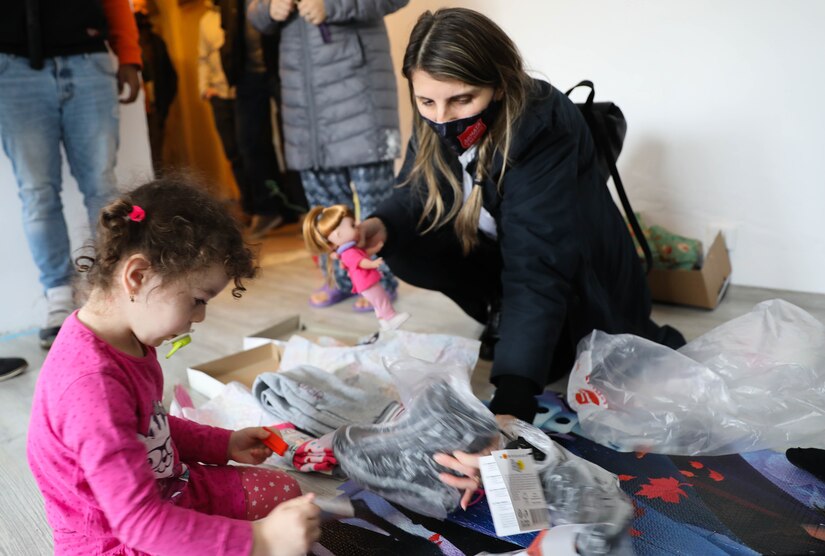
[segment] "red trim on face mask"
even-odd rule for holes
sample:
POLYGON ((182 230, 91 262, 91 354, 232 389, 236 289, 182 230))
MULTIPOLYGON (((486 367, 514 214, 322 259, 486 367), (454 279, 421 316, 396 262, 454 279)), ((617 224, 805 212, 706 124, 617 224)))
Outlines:
POLYGON ((465 129, 457 138, 464 149, 466 149, 473 145, 483 135, 488 128, 480 117, 477 121, 465 129))

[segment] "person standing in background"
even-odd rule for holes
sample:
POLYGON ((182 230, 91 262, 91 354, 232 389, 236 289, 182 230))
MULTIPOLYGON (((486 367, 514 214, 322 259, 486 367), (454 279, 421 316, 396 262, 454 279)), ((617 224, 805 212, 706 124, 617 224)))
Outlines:
POLYGON ((165 123, 171 106, 177 92, 177 74, 168 53, 166 44, 160 35, 154 32, 148 13, 144 11, 136 11, 135 18, 139 33, 139 42, 142 53, 142 73, 151 153, 154 171, 156 176, 160 176, 163 166, 163 150, 165 131, 165 123))
MULTIPOLYGON (((229 85, 221 63, 220 50, 224 43, 224 32, 221 26, 220 9, 217 4, 207 0, 208 11, 204 13, 199 22, 198 61, 198 88, 201 98, 209 102, 215 124, 226 158, 230 163, 233 175, 244 200, 244 194, 248 189, 243 169, 243 163, 237 141, 238 133, 235 102, 236 93, 235 88, 229 85)), ((250 207, 244 206, 244 217, 252 218, 247 211, 250 207)))
MULTIPOLYGON (((310 206, 354 205, 353 192, 354 187, 363 217, 371 214, 381 201, 390 196, 394 183, 394 161, 401 151, 397 104, 396 82, 391 59, 389 40, 383 18, 405 6, 409 0, 376 0, 369 2, 345 0, 247 0, 248 19, 263 33, 280 33, 280 69, 286 160, 288 168, 300 171, 305 193, 310 206)), ((336 260, 334 271, 336 287, 323 287, 311 295, 310 305, 323 308, 352 296, 352 284, 346 272, 336 260)), ((398 284, 386 265, 381 265, 382 284, 391 297, 395 298, 398 284)), ((354 308, 360 312, 371 312, 372 308, 367 300, 359 297, 354 308)), ((327 268, 322 259, 321 268, 327 268)))
POLYGON ((285 208, 282 176, 273 143, 273 114, 272 99, 276 99, 279 86, 277 69, 278 65, 277 37, 264 36, 247 22, 243 0, 224 0, 219 3, 221 26, 224 32, 224 42, 220 49, 221 62, 228 84, 236 88, 235 113, 237 129, 237 140, 245 178, 239 185, 243 211, 252 216, 249 232, 252 239, 259 239, 285 222, 285 208))
POLYGON ((39 332, 40 344, 45 350, 50 347, 63 322, 75 307, 71 282, 74 276, 70 250, 70 242, 61 199, 61 144, 65 150, 69 165, 82 193, 92 232, 100 208, 106 204, 116 189, 115 166, 119 137, 118 95, 128 86, 128 95, 119 102, 130 103, 136 100, 140 85, 141 56, 136 25, 128 0, 29 0, 5 3, 0 25, 0 135, 5 153, 11 161, 22 203, 23 225, 29 248, 39 271, 47 302, 47 318, 39 332), (107 41, 117 57, 116 65, 107 49, 107 41))

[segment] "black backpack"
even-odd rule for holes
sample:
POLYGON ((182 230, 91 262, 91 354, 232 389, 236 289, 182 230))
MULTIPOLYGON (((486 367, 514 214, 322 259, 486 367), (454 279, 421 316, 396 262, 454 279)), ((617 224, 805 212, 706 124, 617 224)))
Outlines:
POLYGON ((585 102, 577 105, 584 117, 590 130, 596 146, 598 162, 601 174, 605 180, 611 175, 619 197, 627 220, 639 244, 644 252, 646 271, 649 272, 652 267, 652 253, 631 206, 616 166, 616 161, 621 151, 627 128, 627 123, 620 108, 612 102, 594 102, 595 89, 593 83, 588 80, 584 80, 565 92, 568 97, 574 89, 583 86, 591 89, 585 102))

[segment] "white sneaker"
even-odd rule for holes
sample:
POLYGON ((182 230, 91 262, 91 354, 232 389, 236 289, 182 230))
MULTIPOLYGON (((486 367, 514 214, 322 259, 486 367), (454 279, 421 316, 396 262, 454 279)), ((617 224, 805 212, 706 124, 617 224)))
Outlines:
POLYGON ((60 328, 67 317, 74 311, 75 307, 73 296, 73 290, 71 286, 67 285, 46 289, 47 311, 47 315, 45 325, 39 331, 40 346, 44 349, 48 349, 52 344, 60 328))
POLYGON ((389 319, 379 319, 379 324, 382 331, 394 330, 398 328, 405 322, 410 318, 410 314, 405 312, 396 313, 396 315, 389 319))

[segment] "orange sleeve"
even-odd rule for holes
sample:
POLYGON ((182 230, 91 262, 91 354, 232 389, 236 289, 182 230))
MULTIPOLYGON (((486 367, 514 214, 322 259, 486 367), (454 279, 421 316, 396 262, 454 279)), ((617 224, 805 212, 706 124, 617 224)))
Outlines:
POLYGON ((142 58, 139 43, 137 25, 128 0, 102 0, 103 7, 108 26, 108 40, 118 59, 120 65, 130 64, 142 67, 142 58))

